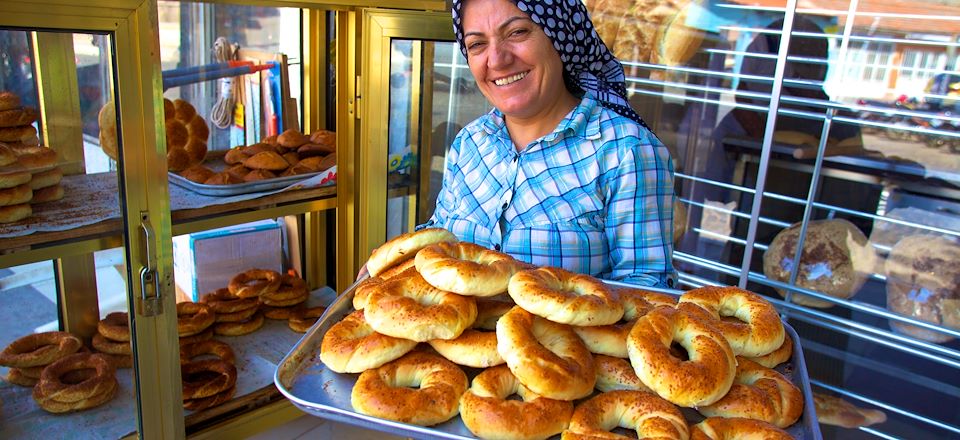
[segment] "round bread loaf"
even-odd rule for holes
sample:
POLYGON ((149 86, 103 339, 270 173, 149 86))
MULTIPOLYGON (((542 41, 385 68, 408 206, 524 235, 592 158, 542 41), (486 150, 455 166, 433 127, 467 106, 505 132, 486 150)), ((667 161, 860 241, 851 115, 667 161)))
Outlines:
POLYGON ((206 123, 189 102, 179 99, 172 101, 164 99, 165 126, 167 149, 167 163, 169 171, 180 171, 203 162, 207 151, 206 141, 209 135, 209 130, 206 123))
POLYGON ((669 66, 676 66, 685 64, 700 48, 705 34, 703 30, 687 26, 686 24, 688 12, 696 2, 688 1, 680 5, 677 11, 663 20, 662 25, 657 27, 656 50, 652 61, 669 66))
MULTIPOLYGON (((855 225, 844 219, 812 220, 808 225, 800 266, 796 279, 797 286, 827 294, 842 299, 850 298, 860 289, 874 266, 875 255, 865 236, 855 225)), ((801 223, 797 223, 777 234, 764 256, 764 272, 767 278, 788 283, 793 266, 801 223)), ((792 298, 795 303, 807 306, 823 308, 832 307, 832 303, 796 293, 792 298)), ((786 290, 776 289, 781 296, 786 296, 786 290)))
MULTIPOLYGON (((887 301, 887 306, 892 311, 913 318, 939 325, 960 329, 960 267, 957 263, 960 259, 960 242, 942 236, 924 235, 911 235, 903 238, 892 248, 885 264, 887 301)), ((935 331, 891 321, 891 325, 894 330, 922 339, 939 343, 950 341, 952 337, 935 331)))
POLYGON ((98 115, 99 129, 100 127, 99 135, 100 145, 105 154, 113 160, 118 160, 118 139, 116 110, 112 99, 110 99, 101 109, 98 115))

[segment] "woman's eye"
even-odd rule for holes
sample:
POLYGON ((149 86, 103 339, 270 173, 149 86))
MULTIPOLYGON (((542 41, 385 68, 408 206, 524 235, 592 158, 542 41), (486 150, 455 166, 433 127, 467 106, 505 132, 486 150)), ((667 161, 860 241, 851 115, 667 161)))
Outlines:
POLYGON ((528 29, 517 29, 512 31, 511 31, 509 35, 512 36, 522 36, 528 33, 528 29))
POLYGON ((472 42, 467 44, 467 47, 468 51, 472 51, 477 49, 483 46, 484 42, 472 42))

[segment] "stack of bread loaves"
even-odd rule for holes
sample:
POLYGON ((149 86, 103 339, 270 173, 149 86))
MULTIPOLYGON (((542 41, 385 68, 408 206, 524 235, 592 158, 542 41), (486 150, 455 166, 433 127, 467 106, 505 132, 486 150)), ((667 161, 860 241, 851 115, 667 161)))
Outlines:
MULTIPOLYGON (((204 161, 207 153, 207 140, 209 136, 209 129, 206 122, 203 118, 190 103, 182 99, 169 100, 164 98, 164 107, 165 129, 167 156, 167 166, 170 171, 182 171, 192 166, 200 164, 204 161)), ((117 116, 113 100, 110 100, 102 107, 98 117, 100 127, 99 138, 101 147, 106 154, 114 160, 118 160, 118 145, 117 116)))
POLYGON ((62 172, 58 165, 58 155, 53 149, 39 145, 37 130, 32 124, 37 120, 38 114, 35 108, 22 106, 18 95, 8 92, 0 92, 0 223, 9 223, 19 221, 32 215, 33 211, 31 205, 63 199, 64 193, 60 183, 62 172))
POLYGON ((684 293, 678 302, 671 296, 638 289, 612 287, 594 278, 551 267, 532 267, 499 252, 461 241, 444 229, 426 229, 392 239, 374 251, 366 265, 371 276, 354 289, 354 312, 328 329, 322 340, 320 358, 329 369, 341 373, 360 373, 351 393, 351 402, 357 413, 429 427, 459 415, 468 429, 481 438, 546 438, 563 432, 563 438, 595 438, 618 426, 636 430, 640 437, 687 439, 691 432, 720 432, 732 439, 750 432, 766 432, 766 438, 790 438, 781 428, 794 424, 803 412, 801 391, 772 367, 790 358, 792 346, 775 309, 758 295, 737 288, 707 287, 684 293), (709 418, 691 428, 677 406, 695 408, 709 418), (463 367, 483 369, 470 383, 463 367))

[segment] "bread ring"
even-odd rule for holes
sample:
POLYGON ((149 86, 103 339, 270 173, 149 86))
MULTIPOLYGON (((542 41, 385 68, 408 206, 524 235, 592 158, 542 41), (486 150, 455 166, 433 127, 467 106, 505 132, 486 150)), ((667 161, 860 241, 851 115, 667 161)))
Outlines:
POLYGON ((601 438, 611 438, 610 430, 619 427, 635 430, 640 439, 653 438, 666 440, 670 439, 683 440, 688 438, 689 434, 687 423, 679 409, 672 404, 650 393, 639 391, 619 390, 600 394, 578 405, 571 418, 569 426, 561 438, 573 440, 601 438))
POLYGON ((730 390, 736 371, 736 360, 727 340, 723 336, 694 304, 680 302, 676 308, 659 307, 639 318, 628 336, 627 345, 630 361, 642 382, 663 398, 679 406, 694 407, 711 404, 723 397, 730 390), (683 360, 671 354, 671 345, 676 341, 685 351, 690 360, 683 360))
POLYGON ((749 358, 748 359, 768 368, 773 368, 787 361, 792 357, 793 351, 793 345, 791 337, 785 333, 784 341, 782 345, 777 349, 769 354, 757 357, 749 358))
POLYGON ((38 116, 38 113, 36 109, 32 107, 22 107, 6 110, 0 110, 0 127, 12 127, 29 125, 36 121, 38 116))
POLYGON ((5 206, 22 204, 30 202, 33 196, 33 191, 28 184, 24 184, 12 188, 0 189, 0 206, 5 206))
POLYGON ((48 169, 57 165, 58 157, 56 151, 48 147, 24 145, 25 146, 12 147, 18 158, 18 163, 28 170, 35 172, 48 169))
POLYGON ((249 309, 258 307, 259 303, 256 298, 240 298, 234 295, 226 288, 220 288, 213 292, 205 294, 200 298, 200 302, 208 305, 212 311, 218 314, 228 314, 235 313, 249 309))
POLYGON ((59 184, 61 182, 63 175, 62 171, 60 167, 55 167, 48 170, 32 174, 31 180, 29 182, 31 189, 35 190, 59 184))
POLYGON ((532 313, 558 323, 583 326, 592 326, 614 324, 622 318, 624 309, 616 293, 599 280, 591 276, 572 273, 563 269, 550 267, 543 267, 536 269, 520 271, 510 279, 508 290, 510 295, 517 304, 532 313))
POLYGON ((67 404, 81 402, 101 394, 111 392, 117 385, 116 370, 111 361, 102 355, 94 353, 74 353, 47 366, 40 375, 40 381, 33 390, 33 398, 44 410, 46 401, 54 401, 67 404), (92 369, 97 373, 87 379, 75 384, 66 384, 60 378, 70 371, 92 369))
POLYGON ((199 411, 222 404, 231 399, 236 391, 236 386, 233 386, 212 396, 198 399, 184 399, 183 404, 185 409, 193 411, 199 411))
POLYGON ((750 440, 754 439, 771 440, 790 440, 794 439, 786 432, 768 423, 762 421, 744 418, 733 418, 714 417, 708 418, 697 424, 691 426, 691 440, 750 440))
POLYGON ((5 379, 9 383, 25 387, 34 387, 38 383, 39 379, 37 378, 28 377, 21 369, 15 368, 10 368, 5 379))
POLYGON ((215 315, 206 304, 189 302, 181 302, 176 305, 178 320, 178 332, 180 337, 194 335, 205 330, 213 324, 215 320, 215 315))
POLYGON ((215 313, 215 323, 236 322, 245 322, 252 318, 254 314, 258 312, 258 307, 254 307, 232 313, 215 313))
POLYGON ((637 376, 631 364, 626 360, 621 358, 604 355, 594 355, 594 361, 596 369, 596 383, 595 388, 601 392, 605 392, 617 390, 634 390, 639 391, 652 392, 637 376))
POLYGON ((511 302, 493 299, 476 299, 477 311, 477 316, 472 326, 473 329, 478 329, 495 331, 497 322, 501 317, 512 309, 516 305, 511 302))
POLYGON ((459 400, 469 385, 465 374, 459 367, 437 355, 421 352, 411 352, 400 358, 375 369, 368 370, 362 373, 355 383, 351 395, 352 406, 359 413, 390 420, 424 426, 429 426, 444 422, 457 415, 459 408, 459 400))
POLYGON ((94 349, 102 353, 118 355, 132 355, 132 350, 130 341, 116 341, 108 339, 99 333, 95 333, 91 343, 94 349))
POLYGON ((199 333, 192 335, 179 337, 179 344, 180 346, 202 341, 209 340, 213 338, 214 332, 212 326, 199 333))
POLYGON ((265 318, 277 320, 289 320, 296 312, 305 308, 304 303, 300 303, 293 306, 283 307, 278 307, 263 305, 260 306, 259 310, 263 313, 265 318))
POLYGON ((63 199, 65 194, 62 186, 58 184, 34 190, 33 191, 32 199, 30 201, 31 204, 35 204, 51 202, 63 199))
POLYGON ((460 416, 465 426, 475 435, 484 439, 544 439, 560 433, 565 429, 573 412, 573 402, 545 398, 534 393, 520 383, 505 365, 486 369, 474 378, 471 387, 460 397, 460 416), (523 400, 506 400, 510 395, 517 395, 523 400))
POLYGON ((114 341, 130 341, 131 337, 130 333, 128 313, 124 312, 111 312, 103 319, 98 322, 97 329, 100 334, 114 341))
POLYGON ((544 319, 528 312, 516 305, 497 322, 498 351, 516 377, 530 390, 545 397, 562 400, 572 400, 588 396, 593 390, 596 379, 596 374, 592 356, 577 335, 567 326, 544 319))
POLYGON ((485 368, 499 365, 505 362, 498 352, 496 331, 483 331, 472 329, 467 329, 457 338, 450 340, 437 339, 428 341, 429 345, 445 358, 459 365, 477 368, 485 368))
POLYGON ((273 302, 278 302, 287 301, 304 296, 309 294, 309 291, 304 280, 296 276, 285 274, 281 276, 281 282, 276 291, 269 293, 265 293, 260 296, 261 300, 265 300, 273 302))
POLYGON ((237 379, 237 370, 233 364, 222 360, 200 360, 181 365, 183 396, 184 400, 209 397, 235 386, 237 379))
POLYGON ((83 346, 80 339, 67 332, 54 331, 48 332, 31 334, 15 340, 0 353, 0 365, 19 368, 31 367, 50 364, 59 359, 76 352, 83 346))
POLYGON ((240 298, 245 298, 256 297, 274 292, 278 289, 282 280, 281 274, 275 271, 260 269, 251 269, 233 277, 229 283, 228 288, 231 293, 240 298))
POLYGON ((11 148, 4 143, 0 143, 0 167, 4 167, 13 164, 17 162, 17 158, 16 155, 11 148))
POLYGON ((261 304, 268 306, 275 307, 292 307, 302 303, 306 301, 309 297, 309 293, 305 292, 295 297, 289 299, 283 300, 272 300, 265 297, 261 297, 260 300, 261 304))
POLYGON ((770 353, 782 345, 785 332, 779 315, 774 307, 759 295, 736 287, 722 287, 708 286, 684 292, 679 301, 693 303, 701 307, 719 320, 716 325, 727 339, 735 354, 750 357, 760 356, 770 353), (725 317, 732 317, 737 319, 722 319, 725 317))
POLYGON ((21 107, 21 101, 19 96, 15 92, 2 91, 0 94, 0 110, 6 110, 15 109, 21 107))
POLYGON ((32 173, 21 167, 17 167, 17 168, 7 171, 0 172, 0 189, 8 189, 23 186, 27 186, 29 189, 29 185, 24 185, 29 183, 32 177, 32 173))
POLYGON ((423 342, 435 339, 454 339, 475 322, 477 311, 474 298, 465 297, 438 289, 426 282, 418 272, 409 270, 403 275, 386 282, 377 290, 369 294, 365 310, 365 318, 372 328, 381 334, 423 342))
POLYGON ((414 257, 418 251, 432 244, 443 242, 457 242, 457 237, 445 229, 437 228, 427 228, 414 232, 403 234, 388 241, 374 250, 367 261, 366 268, 371 277, 375 277, 388 268, 414 257))
POLYGON ((23 376, 27 378, 39 380, 43 370, 47 365, 43 365, 41 366, 21 368, 16 368, 17 371, 23 376))
POLYGON ((379 367, 386 363, 399 358, 410 351, 416 346, 418 342, 383 335, 374 331, 365 320, 363 310, 358 310, 348 315, 328 329, 322 340, 320 359, 330 370, 340 373, 358 373, 379 367))
POLYGON ((4 206, 0 206, 0 223, 11 223, 19 221, 32 215, 32 207, 28 204, 23 204, 4 206))
POLYGON ((326 311, 326 307, 316 307, 300 309, 291 316, 288 321, 289 328, 294 331, 300 333, 304 333, 310 329, 315 324, 319 318, 326 311))
POLYGON ((0 142, 24 142, 37 135, 36 128, 31 125, 25 125, 21 126, 0 128, 0 142))
POLYGON ((235 355, 233 350, 227 343, 213 339, 184 345, 180 345, 180 363, 185 364, 192 361, 196 358, 203 355, 211 355, 216 356, 220 360, 231 364, 235 364, 235 355))
POLYGON ((409 259, 404 262, 396 265, 384 271, 377 276, 368 278, 357 285, 354 291, 353 305, 356 310, 362 310, 365 306, 369 293, 379 288, 380 285, 387 280, 394 278, 412 268, 415 272, 415 259, 409 259))
POLYGON ((222 322, 214 325, 214 333, 218 335, 229 336, 238 336, 251 333, 261 328, 264 323, 264 318, 262 313, 256 312, 248 320, 236 322, 222 322))
POLYGON ((107 357, 111 362, 116 369, 133 368, 133 359, 132 355, 121 355, 115 354, 99 353, 103 356, 107 357))
POLYGON ((628 357, 626 342, 627 336, 636 320, 658 305, 674 306, 675 302, 670 302, 671 298, 666 295, 630 288, 614 288, 625 311, 620 321, 614 324, 598 326, 572 326, 573 329, 592 353, 624 358, 628 357), (654 302, 646 301, 649 296, 654 302))
POLYGON ((486 297, 504 293, 511 276, 519 270, 513 257, 469 242, 444 242, 428 246, 416 253, 415 260, 417 269, 426 280, 437 288, 462 295, 486 297))
POLYGON ((784 428, 796 423, 803 411, 803 396, 799 389, 781 374, 742 357, 737 357, 738 363, 735 381, 730 390, 725 396, 715 403, 697 408, 700 413, 708 417, 744 417, 768 422, 780 428, 784 428))

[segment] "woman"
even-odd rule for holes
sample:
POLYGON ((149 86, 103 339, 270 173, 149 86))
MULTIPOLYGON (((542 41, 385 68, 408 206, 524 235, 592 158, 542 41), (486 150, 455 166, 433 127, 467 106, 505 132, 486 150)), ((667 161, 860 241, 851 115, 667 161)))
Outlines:
POLYGON ((495 109, 466 126, 454 140, 447 156, 443 183, 434 215, 423 227, 445 227, 462 239, 508 253, 523 261, 642 285, 673 286, 674 272, 671 262, 673 167, 667 150, 626 103, 622 67, 598 38, 581 0, 454 0, 453 7, 454 26, 459 43, 478 86, 495 109))

